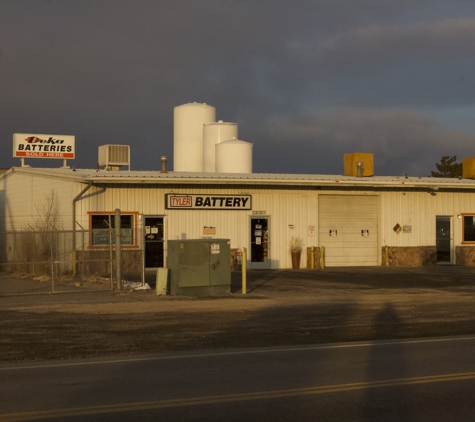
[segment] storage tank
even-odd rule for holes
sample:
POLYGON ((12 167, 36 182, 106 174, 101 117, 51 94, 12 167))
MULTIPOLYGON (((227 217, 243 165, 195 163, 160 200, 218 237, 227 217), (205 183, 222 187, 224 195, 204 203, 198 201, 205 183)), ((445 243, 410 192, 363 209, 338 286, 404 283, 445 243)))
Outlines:
POLYGON ((216 144, 216 172, 221 173, 252 173, 252 143, 250 143, 235 139, 236 140, 229 140, 216 144))
POLYGON ((212 123, 208 123, 203 126, 203 172, 216 172, 216 144, 220 143, 227 140, 238 139, 238 125, 235 123, 224 122, 222 120, 212 123))
POLYGON ((216 118, 216 111, 215 107, 202 103, 195 102, 174 107, 174 171, 179 172, 203 172, 203 125, 207 123, 215 122, 216 118))

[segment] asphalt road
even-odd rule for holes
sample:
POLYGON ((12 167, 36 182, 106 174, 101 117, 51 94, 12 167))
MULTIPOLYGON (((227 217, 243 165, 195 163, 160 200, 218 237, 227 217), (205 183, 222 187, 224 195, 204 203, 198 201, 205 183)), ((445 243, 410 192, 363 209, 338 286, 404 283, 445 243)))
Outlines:
POLYGON ((27 420, 110 421, 140 420, 195 421, 351 421, 468 421, 475 419, 473 393, 475 386, 475 336, 327 344, 299 347, 221 350, 101 359, 0 364, 0 422, 27 420))

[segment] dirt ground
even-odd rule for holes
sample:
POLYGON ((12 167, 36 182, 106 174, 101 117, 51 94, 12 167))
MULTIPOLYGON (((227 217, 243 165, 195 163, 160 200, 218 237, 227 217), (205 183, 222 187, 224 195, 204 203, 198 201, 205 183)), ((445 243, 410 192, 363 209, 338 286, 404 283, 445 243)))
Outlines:
POLYGON ((434 266, 418 268, 332 268, 321 270, 277 270, 248 272, 248 295, 241 294, 241 273, 232 273, 232 294, 225 297, 194 298, 178 296, 157 296, 154 290, 140 291, 105 292, 17 296, 2 296, 2 285, 16 281, 0 276, 0 361, 14 361, 100 357, 188 350, 314 344, 322 343, 454 335, 475 334, 475 267, 434 266))

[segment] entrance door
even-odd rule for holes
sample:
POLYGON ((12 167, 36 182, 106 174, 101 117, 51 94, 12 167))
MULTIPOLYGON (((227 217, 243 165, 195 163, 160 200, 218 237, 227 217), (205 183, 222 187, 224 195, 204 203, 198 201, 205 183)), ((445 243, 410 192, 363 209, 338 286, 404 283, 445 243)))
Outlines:
POLYGON ((145 217, 145 268, 156 268, 164 266, 164 242, 163 217, 145 217))
POLYGON ((448 216, 436 216, 436 236, 437 258, 437 263, 442 264, 452 264, 452 231, 451 229, 452 217, 448 216))
POLYGON ((269 220, 265 217, 258 218, 251 218, 250 230, 251 230, 250 236, 251 242, 250 259, 251 263, 250 267, 254 269, 264 269, 271 268, 271 263, 269 257, 269 220))

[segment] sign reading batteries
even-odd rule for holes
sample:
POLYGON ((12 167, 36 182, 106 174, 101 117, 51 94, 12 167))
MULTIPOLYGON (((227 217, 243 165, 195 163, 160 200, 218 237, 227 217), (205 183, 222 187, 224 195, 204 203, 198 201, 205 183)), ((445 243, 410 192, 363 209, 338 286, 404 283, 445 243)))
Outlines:
POLYGON ((188 195, 184 194, 166 194, 166 209, 184 209, 201 210, 205 209, 218 210, 252 210, 251 195, 206 195, 192 194, 188 195))
POLYGON ((42 158, 65 159, 75 159, 75 136, 69 135, 52 135, 42 134, 16 133, 13 136, 13 157, 24 158, 42 158))

